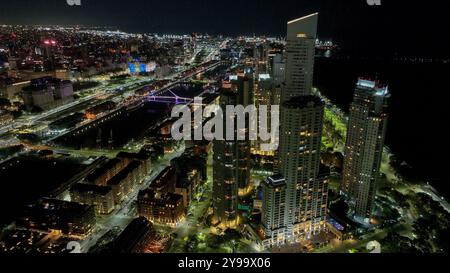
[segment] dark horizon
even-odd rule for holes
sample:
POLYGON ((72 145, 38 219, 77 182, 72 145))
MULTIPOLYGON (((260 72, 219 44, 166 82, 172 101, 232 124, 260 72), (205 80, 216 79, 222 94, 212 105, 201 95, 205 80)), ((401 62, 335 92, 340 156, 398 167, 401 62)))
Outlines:
POLYGON ((10 1, 0 0, 0 24, 49 25, 80 25, 90 27, 114 27, 130 33, 165 33, 176 34, 205 33, 213 35, 239 36, 244 35, 264 35, 276 37, 285 37, 286 21, 314 12, 319 12, 319 38, 326 40, 331 39, 350 52, 359 55, 383 56, 392 55, 447 58, 449 45, 445 35, 445 26, 441 23, 445 10, 443 0, 433 5, 425 5, 408 1, 382 1, 382 6, 369 6, 365 0, 352 0, 348 1, 328 0, 313 1, 301 0, 283 0, 275 2, 268 0, 259 0, 237 1, 237 4, 202 0, 183 1, 179 0, 168 0, 159 2, 149 1, 130 0, 125 3, 118 0, 81 0, 81 6, 69 6, 65 0, 28 0, 10 1), (430 43, 430 39, 439 42, 430 43))

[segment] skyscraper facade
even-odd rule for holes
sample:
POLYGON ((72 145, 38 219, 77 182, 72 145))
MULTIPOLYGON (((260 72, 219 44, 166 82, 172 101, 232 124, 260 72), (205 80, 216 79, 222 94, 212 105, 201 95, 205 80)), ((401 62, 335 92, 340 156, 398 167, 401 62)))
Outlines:
POLYGON ((288 236, 293 236, 292 241, 299 237, 307 237, 320 231, 322 225, 326 215, 324 199, 322 195, 326 195, 328 192, 322 192, 318 195, 317 189, 322 189, 324 180, 318 178, 320 165, 320 154, 323 122, 324 104, 321 99, 315 96, 301 96, 292 98, 288 101, 283 103, 281 107, 282 124, 280 134, 279 165, 279 173, 286 179, 286 212, 287 230, 288 236))
MULTIPOLYGON (((288 33, 286 49, 286 74, 285 81, 282 87, 280 121, 280 145, 278 153, 278 165, 277 170, 280 175, 276 180, 284 179, 284 189, 285 193, 283 221, 267 218, 275 215, 269 211, 262 220, 266 222, 264 230, 267 239, 264 243, 265 247, 277 246, 288 243, 292 243, 319 233, 325 225, 327 196, 327 180, 319 176, 320 164, 320 155, 324 108, 324 103, 320 98, 312 95, 312 86, 315 50, 314 45, 317 31, 318 13, 288 22, 288 33)), ((274 198, 270 198, 271 194, 264 194, 263 208, 269 208, 274 207, 274 198)), ((272 183, 264 183, 262 192, 270 192, 273 187, 272 183)))
MULTIPOLYGON (((237 170, 236 169, 239 193, 241 196, 247 192, 250 185, 251 157, 251 141, 247 136, 246 140, 236 141, 237 151, 236 150, 237 170)), ((237 95, 236 101, 234 101, 234 104, 230 102, 228 105, 240 105, 246 107, 253 104, 254 100, 254 86, 253 69, 246 69, 238 73, 231 82, 232 91, 237 95)), ((248 114, 246 117, 246 135, 248 135, 250 122, 248 114)), ((235 123, 237 125, 237 119, 235 123)))
POLYGON ((371 218, 374 208, 374 203, 385 138, 387 122, 387 101, 390 95, 387 87, 380 85, 374 81, 359 79, 357 83, 352 104, 351 104, 346 144, 343 177, 343 190, 349 198, 355 217, 366 221, 371 218))
POLYGON ((293 97, 300 96, 310 95, 312 91, 315 49, 315 43, 317 36, 318 12, 289 22, 287 26, 287 40, 285 53, 286 57, 285 80, 281 101, 283 102, 288 100, 293 97))
MULTIPOLYGON (((238 178, 236 170, 238 161, 237 158, 238 149, 236 141, 218 140, 213 140, 213 147, 214 154, 213 161, 213 209, 215 218, 220 222, 226 226, 232 226, 237 222, 238 196, 238 178)), ((220 106, 224 111, 226 106, 227 105, 236 105, 238 98, 237 93, 232 90, 231 83, 228 82, 223 84, 221 91, 220 106)))
MULTIPOLYGON (((273 83, 273 80, 270 74, 259 74, 258 79, 255 83, 254 94, 254 102, 257 109, 259 110, 263 107, 267 107, 267 121, 258 120, 260 128, 265 127, 270 128, 272 117, 271 113, 272 109, 272 105, 279 105, 279 93, 277 93, 273 83), (264 121, 267 124, 263 124, 264 121)), ((255 154, 265 156, 274 156, 275 151, 266 151, 261 148, 264 144, 268 145, 278 141, 278 139, 273 139, 265 141, 259 139, 252 142, 252 154, 255 154)))
MULTIPOLYGON (((235 130, 235 140, 214 140, 213 145, 214 156, 213 177, 213 204, 214 214, 217 220, 227 226, 233 226, 237 223, 238 211, 238 200, 239 194, 245 194, 250 186, 251 150, 251 144, 249 139, 243 140, 237 140, 237 115, 234 120, 235 130)), ((252 103, 253 93, 253 80, 250 71, 242 72, 230 77, 230 81, 223 84, 221 91, 220 106, 225 114, 227 106, 243 105, 244 107, 252 103)), ((245 124, 249 125, 248 116, 245 124)), ((248 127, 246 129, 248 135, 248 127)))
POLYGON ((285 232, 287 225, 285 214, 286 212, 286 185, 284 177, 280 175, 275 175, 265 179, 262 184, 263 198, 264 202, 263 203, 261 221, 265 236, 269 238, 274 238, 265 241, 266 247, 270 247, 272 245, 283 245, 285 242, 285 232))
POLYGON ((268 64, 268 71, 271 77, 272 77, 273 83, 275 87, 282 86, 280 85, 284 82, 285 74, 285 64, 283 55, 281 51, 279 50, 273 50, 269 52, 267 64, 268 64))

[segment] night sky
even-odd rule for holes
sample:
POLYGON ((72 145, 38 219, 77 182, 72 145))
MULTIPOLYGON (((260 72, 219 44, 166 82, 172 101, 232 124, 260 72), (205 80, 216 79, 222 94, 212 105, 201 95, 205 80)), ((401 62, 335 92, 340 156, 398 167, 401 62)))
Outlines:
POLYGON ((140 33, 189 33, 193 32, 230 35, 253 34, 264 34, 274 36, 284 36, 286 21, 316 11, 320 12, 319 34, 322 39, 331 38, 351 51, 375 54, 398 53, 411 56, 448 56, 449 43, 446 41, 448 32, 448 16, 444 1, 440 0, 417 1, 397 0, 382 0, 382 6, 369 6, 365 0, 243 0, 227 1, 205 0, 81 0, 82 7, 70 7, 65 0, 0 0, 0 24, 51 24, 97 26, 113 26, 121 30, 140 33))

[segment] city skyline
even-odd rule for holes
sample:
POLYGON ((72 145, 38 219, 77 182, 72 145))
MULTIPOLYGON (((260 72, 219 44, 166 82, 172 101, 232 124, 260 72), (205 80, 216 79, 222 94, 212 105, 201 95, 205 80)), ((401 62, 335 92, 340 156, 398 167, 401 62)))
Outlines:
POLYGON ((405 56, 447 57, 448 42, 443 36, 445 28, 438 18, 444 16, 445 5, 439 0, 431 6, 405 0, 399 1, 387 1, 379 6, 369 6, 365 0, 348 0, 345 5, 333 0, 312 1, 284 0, 275 6, 271 0, 255 0, 238 2, 235 7, 229 9, 233 20, 228 20, 221 12, 213 15, 207 10, 221 10, 229 6, 201 0, 187 1, 174 0, 150 3, 133 0, 126 5, 120 0, 109 0, 87 1, 80 6, 69 6, 65 0, 37 1, 26 0, 14 1, 1 0, 3 8, 0 12, 0 24, 78 25, 111 27, 134 33, 171 33, 178 34, 205 33, 237 36, 244 35, 266 35, 280 37, 285 35, 285 22, 297 18, 299 14, 321 13, 323 17, 319 25, 320 37, 325 40, 332 39, 345 46, 349 53, 363 56, 368 51, 381 57, 387 55, 391 56, 403 52, 405 56), (416 34, 425 32, 441 41, 431 44, 426 42, 416 34), (387 45, 376 38, 385 36, 391 42, 387 45), (163 10, 168 11, 173 17, 162 16, 157 12, 163 10), (416 18, 426 18, 428 24, 423 24, 416 18), (408 49, 402 46, 408 40, 408 49), (254 12, 246 13, 247 9, 254 12), (100 8, 103 13, 97 13, 100 8))
POLYGON ((86 2, 74 5, 54 0, 43 4, 39 1, 5 2, 8 14, 0 20, 0 176, 3 196, 0 200, 0 254, 28 254, 174 254, 178 268, 195 265, 209 269, 219 266, 212 258, 178 259, 179 255, 195 253, 222 255, 254 254, 257 267, 268 269, 274 253, 389 253, 440 254, 450 252, 450 188, 447 184, 446 162, 435 155, 445 153, 446 147, 437 148, 437 133, 446 127, 447 102, 435 90, 445 90, 446 71, 450 62, 441 50, 446 44, 435 42, 439 31, 434 18, 408 24, 403 19, 416 17, 418 5, 411 5, 411 12, 400 14, 402 4, 369 5, 367 1, 350 1, 346 7, 329 0, 313 2, 301 1, 226 3, 168 1, 151 3, 110 1, 86 2), (47 14, 56 14, 47 22, 91 22, 92 26, 75 27, 41 26, 36 21, 45 21, 47 14), (119 31, 104 29, 101 24, 120 20, 119 31), (136 34, 141 30, 154 29, 163 32, 170 30, 177 34, 136 34), (3 24, 1 20, 35 22, 30 25, 3 24), (278 32, 281 25, 284 32, 272 38, 260 33, 278 32), (428 36, 412 35, 429 28, 428 36), (244 36, 237 33, 250 31, 255 32, 244 36), (230 20, 220 21, 226 14, 230 20))

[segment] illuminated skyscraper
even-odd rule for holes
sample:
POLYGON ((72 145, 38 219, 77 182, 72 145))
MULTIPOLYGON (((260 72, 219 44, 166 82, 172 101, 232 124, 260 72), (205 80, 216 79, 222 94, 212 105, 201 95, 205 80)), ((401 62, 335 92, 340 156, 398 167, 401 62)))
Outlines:
POLYGON ((343 190, 348 196, 356 218, 362 219, 367 221, 372 215, 374 207, 374 202, 383 150, 388 116, 386 110, 389 96, 388 88, 384 86, 380 86, 377 82, 359 79, 356 86, 353 102, 350 109, 349 121, 345 151, 345 156, 343 176, 343 190))
MULTIPOLYGON (((258 79, 255 83, 254 101, 255 105, 258 110, 263 106, 267 107, 267 121, 265 125, 269 128, 270 124, 271 126, 272 118, 271 113, 272 109, 272 105, 279 105, 279 94, 274 86, 273 80, 269 74, 259 74, 258 79)), ((266 151, 261 148, 263 144, 264 145, 275 144, 270 141, 278 141, 277 139, 265 141, 259 139, 252 142, 252 153, 255 154, 267 156, 273 156, 275 152, 273 151, 266 151)), ((263 120, 259 120, 261 129, 264 125, 262 124, 263 120)))
POLYGON ((286 54, 285 82, 282 94, 282 102, 286 101, 293 97, 310 95, 312 91, 315 49, 315 43, 317 36, 318 12, 289 22, 288 21, 287 30, 287 41, 285 54, 286 54))
MULTIPOLYGON (((235 140, 214 140, 214 155, 213 178, 213 204, 214 214, 219 221, 227 226, 233 226, 236 222, 237 218, 238 200, 239 193, 244 194, 249 186, 250 180, 250 164, 251 160, 250 153, 250 140, 237 141, 237 128, 235 127, 235 140)), ((248 70, 247 73, 241 73, 230 77, 230 82, 224 83, 221 92, 220 106, 225 114, 226 108, 229 105, 235 106, 240 105, 246 106, 252 104, 253 80, 248 70)), ((236 116, 234 123, 237 127, 237 117, 236 116)), ((249 121, 247 116, 246 124, 248 125, 249 121)), ((246 131, 248 132, 248 126, 246 131)))
POLYGON ((285 179, 280 175, 274 175, 274 176, 266 178, 262 184, 263 196, 263 203, 261 223, 266 237, 271 239, 264 241, 265 247, 269 248, 274 245, 278 246, 285 244, 285 233, 287 225, 285 216, 286 210, 286 186, 285 179))
POLYGON ((276 87, 281 86, 284 80, 285 76, 285 64, 282 52, 273 50, 274 51, 269 52, 268 57, 268 71, 273 81, 274 86, 276 87))
MULTIPOLYGON (((319 177, 321 140, 323 123, 324 104, 320 98, 312 95, 312 86, 314 59, 314 45, 316 37, 318 14, 317 13, 288 22, 288 33, 286 51, 286 80, 282 87, 280 121, 280 146, 278 154, 278 171, 281 176, 276 180, 284 179, 285 187, 285 192, 283 220, 266 219, 275 215, 268 210, 263 218, 265 229, 265 234, 268 239, 263 243, 268 247, 296 242, 303 238, 307 238, 320 232, 325 225, 327 194, 327 181, 325 177, 319 177)), ((275 208, 275 199, 269 194, 265 194, 263 201, 263 208, 275 208)), ((274 187, 273 183, 265 183, 263 192, 270 192, 274 187)))
POLYGON ((319 178, 321 139, 322 135, 324 104, 321 99, 315 96, 301 96, 294 97, 282 104, 281 109, 281 123, 280 138, 279 161, 279 171, 286 181, 286 219, 288 236, 293 236, 292 241, 300 237, 307 237, 320 231, 323 226, 326 214, 326 197, 327 191, 323 191, 325 180, 319 178))
MULTIPOLYGON (((251 153, 251 142, 248 138, 244 141, 236 141, 237 149, 237 154, 236 160, 238 161, 237 170, 237 177, 239 192, 240 194, 244 194, 250 185, 251 153)), ((253 104, 254 92, 254 86, 253 71, 250 69, 246 69, 246 71, 238 73, 237 77, 231 80, 232 88, 233 92, 237 94, 237 100, 235 104, 227 104, 230 105, 241 105, 245 107, 253 104)), ((248 134, 250 121, 248 116, 246 116, 246 134, 248 134)))

